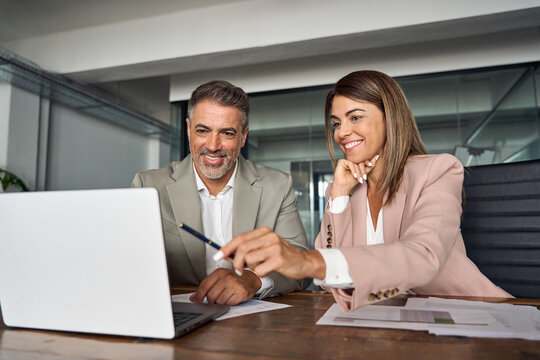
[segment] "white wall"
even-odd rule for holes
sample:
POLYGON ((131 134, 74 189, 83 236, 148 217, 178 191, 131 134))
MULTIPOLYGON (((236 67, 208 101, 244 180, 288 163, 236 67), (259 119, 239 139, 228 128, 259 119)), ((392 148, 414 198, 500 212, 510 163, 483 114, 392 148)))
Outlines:
POLYGON ((156 153, 156 141, 143 136, 58 104, 53 104, 51 110, 47 180, 47 189, 51 190, 68 189, 116 188, 129 187, 135 173, 154 167, 159 167, 159 149, 156 153))
POLYGON ((203 82, 213 79, 225 79, 244 89, 248 93, 331 84, 350 72, 362 69, 370 69, 382 71, 392 76, 401 76, 458 70, 536 61, 540 60, 540 33, 537 27, 506 32, 475 36, 458 39, 428 42, 416 44, 364 50, 325 56, 214 70, 175 75, 171 80, 170 100, 176 101, 189 99, 192 91, 203 82))
POLYGON ((10 109, 11 89, 11 85, 7 83, 0 81, 0 167, 5 168, 7 164, 8 135, 9 131, 9 117, 10 109))
POLYGON ((31 190, 55 190, 129 187, 135 173, 152 168, 159 168, 170 161, 170 146, 156 139, 138 134, 57 103, 50 103, 49 100, 6 83, 0 83, 0 166, 14 173, 24 181, 31 190))
POLYGON ((262 63, 342 52, 347 50, 364 49, 417 42, 516 29, 534 21, 524 13, 512 21, 484 21, 484 17, 539 7, 540 0, 458 0, 450 1, 412 0, 366 0, 360 1, 338 0, 303 0, 289 1, 243 0, 182 10, 182 2, 178 2, 178 11, 159 16, 146 16, 143 12, 138 19, 85 27, 5 42, 3 46, 49 70, 65 74, 85 76, 87 81, 108 81, 215 69, 220 67, 262 63), (362 44, 342 40, 354 34, 362 34, 362 44), (324 46, 313 46, 306 42, 323 39, 324 46), (410 33, 401 30, 413 28, 417 30, 410 33), (470 22, 466 19, 478 19, 470 22), (461 21, 457 27, 455 21, 461 21), (394 32, 384 32, 399 29, 394 32))
POLYGON ((37 153, 39 133, 39 122, 40 100, 38 96, 5 83, 0 83, 0 166, 15 174, 23 180, 30 189, 35 189, 37 180, 37 164, 38 160, 37 153))
POLYGON ((156 138, 148 138, 148 160, 145 168, 140 170, 161 168, 170 162, 170 153, 171 149, 170 145, 162 142, 156 138))
POLYGON ((39 126, 40 98, 36 95, 20 89, 16 87, 12 87, 12 93, 10 111, 10 123, 8 151, 8 162, 10 170, 26 181, 27 186, 32 189, 36 187, 37 173, 39 126))

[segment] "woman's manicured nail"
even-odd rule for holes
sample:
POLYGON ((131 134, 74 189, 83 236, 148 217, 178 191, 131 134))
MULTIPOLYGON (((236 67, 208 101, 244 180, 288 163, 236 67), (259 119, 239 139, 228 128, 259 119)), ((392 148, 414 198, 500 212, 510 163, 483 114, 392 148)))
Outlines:
POLYGON ((380 155, 377 155, 375 159, 376 160, 378 160, 380 155))
POLYGON ((218 261, 222 259, 223 257, 223 253, 220 251, 219 251, 213 256, 213 260, 216 261, 218 261))
POLYGON ((359 178, 359 181, 362 185, 363 183, 363 179, 361 178, 359 178))
POLYGON ((368 164, 368 166, 373 167, 373 165, 370 161, 368 164))
POLYGON ((357 178, 357 174, 355 173, 353 174, 354 178, 357 178))
POLYGON ((363 179, 367 181, 367 174, 364 174, 363 177, 363 179))
POLYGON ((235 272, 238 276, 242 276, 242 272, 238 271, 240 270, 235 269, 235 272))

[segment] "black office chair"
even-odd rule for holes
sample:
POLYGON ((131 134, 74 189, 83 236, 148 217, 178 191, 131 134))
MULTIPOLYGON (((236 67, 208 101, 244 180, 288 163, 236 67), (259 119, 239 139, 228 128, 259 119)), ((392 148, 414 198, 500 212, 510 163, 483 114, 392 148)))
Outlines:
POLYGON ((468 256, 490 280, 516 297, 533 298, 540 298, 540 160, 472 167, 466 168, 464 181, 465 199, 463 206, 462 232, 468 256))

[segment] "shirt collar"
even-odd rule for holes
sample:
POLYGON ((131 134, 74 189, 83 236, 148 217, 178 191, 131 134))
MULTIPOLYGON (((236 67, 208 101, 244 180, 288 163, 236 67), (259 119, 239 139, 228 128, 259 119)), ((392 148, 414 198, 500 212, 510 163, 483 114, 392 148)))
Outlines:
MULTIPOLYGON (((195 177, 198 191, 200 192, 202 191, 205 195, 209 196, 210 194, 207 188, 202 180, 199 175, 195 167, 194 163, 192 163, 194 174, 195 172, 195 177)), ((229 189, 233 189, 236 175, 238 167, 238 161, 235 161, 234 169, 233 173, 228 182, 220 193, 221 194, 226 193, 229 189)))

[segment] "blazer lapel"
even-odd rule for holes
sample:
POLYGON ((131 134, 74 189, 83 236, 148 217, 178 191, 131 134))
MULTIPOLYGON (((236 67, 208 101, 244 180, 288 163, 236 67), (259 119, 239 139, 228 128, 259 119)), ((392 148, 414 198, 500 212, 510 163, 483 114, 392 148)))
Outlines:
POLYGON ((402 217, 404 209, 406 198, 406 193, 397 191, 390 204, 383 206, 383 223, 384 243, 391 243, 398 240, 399 238, 402 217))
MULTIPOLYGON (((174 216, 177 224, 185 223, 199 232, 204 233, 201 215, 201 205, 194 174, 191 156, 188 156, 185 160, 180 163, 175 169, 172 175, 176 182, 166 186, 174 216)), ((206 276, 205 258, 206 254, 205 244, 203 242, 187 232, 181 232, 181 236, 188 256, 195 273, 199 281, 202 281, 206 276)))
POLYGON ((234 184, 233 215, 233 225, 232 230, 234 236, 247 231, 253 230, 256 225, 256 221, 263 189, 261 187, 254 185, 257 179, 256 169, 250 167, 248 162, 241 156, 238 159, 238 166, 239 166, 234 184))

